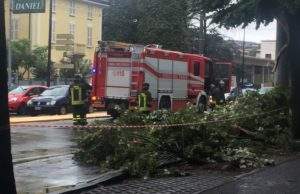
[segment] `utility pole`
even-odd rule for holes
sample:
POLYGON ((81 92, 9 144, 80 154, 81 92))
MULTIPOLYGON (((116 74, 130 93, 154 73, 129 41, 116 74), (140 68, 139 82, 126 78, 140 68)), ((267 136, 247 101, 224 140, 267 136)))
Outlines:
POLYGON ((13 170, 13 166, 11 150, 11 139, 9 118, 8 101, 8 86, 7 79, 8 81, 7 66, 7 56, 6 43, 5 20, 4 1, 2 0, 0 3, 0 92, 0 105, 1 109, 0 114, 0 173, 0 194, 16 194, 16 189, 14 175, 13 170))
POLYGON ((51 68, 52 64, 51 57, 52 41, 52 0, 48 1, 50 2, 49 9, 49 27, 48 44, 48 56, 47 73, 47 86, 49 87, 51 83, 51 68))
POLYGON ((243 39, 243 44, 242 48, 243 46, 242 50, 243 49, 242 53, 243 51, 242 56, 242 77, 241 75, 242 79, 242 88, 244 85, 244 78, 245 74, 244 76, 245 62, 245 36, 246 28, 244 28, 243 39))
POLYGON ((207 54, 207 47, 206 49, 207 43, 206 44, 207 38, 207 31, 206 18, 206 14, 203 12, 202 11, 199 15, 200 28, 199 31, 200 31, 199 36, 199 53, 205 55, 207 54))

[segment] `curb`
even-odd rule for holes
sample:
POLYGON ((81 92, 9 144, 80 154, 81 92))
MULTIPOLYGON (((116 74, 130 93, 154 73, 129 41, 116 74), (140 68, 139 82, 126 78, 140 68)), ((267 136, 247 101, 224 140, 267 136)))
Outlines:
MULTIPOLYGON (((102 185, 104 186, 107 185, 114 184, 123 180, 127 178, 128 177, 126 171, 127 170, 122 169, 114 171, 111 171, 100 176, 83 184, 81 184, 70 189, 64 191, 56 192, 51 192, 51 194, 78 194, 81 192, 96 188, 102 185)), ((252 171, 240 174, 232 177, 232 180, 229 180, 215 187, 206 190, 200 193, 208 192, 214 189, 221 187, 225 185, 241 179, 248 176, 265 171, 271 168, 270 166, 266 166, 261 168, 252 170, 252 171)), ((288 159, 277 163, 274 167, 279 166, 284 164, 295 160, 300 159, 300 154, 295 154, 297 155, 288 159)))
POLYGON ((70 189, 69 189, 62 191, 54 192, 50 192, 50 194, 75 194, 98 187, 99 185, 103 185, 112 184, 125 179, 128 177, 125 169, 122 169, 118 170, 110 171, 108 172, 103 174, 98 177, 88 181, 87 182, 76 186, 70 189))
POLYGON ((33 161, 46 159, 58 157, 65 156, 70 156, 74 154, 74 152, 70 152, 72 153, 60 154, 52 155, 48 155, 42 156, 32 157, 17 159, 13 160, 13 164, 15 165, 31 162, 33 161))
MULTIPOLYGON (((47 122, 59 121, 72 120, 72 118, 52 118, 48 119, 44 118, 46 119, 36 120, 31 121, 33 120, 14 121, 10 121, 10 124, 14 124, 29 123, 47 122)), ((87 116, 87 119, 105 118, 109 118, 111 117, 107 115, 103 116, 96 115, 94 116, 87 116)))

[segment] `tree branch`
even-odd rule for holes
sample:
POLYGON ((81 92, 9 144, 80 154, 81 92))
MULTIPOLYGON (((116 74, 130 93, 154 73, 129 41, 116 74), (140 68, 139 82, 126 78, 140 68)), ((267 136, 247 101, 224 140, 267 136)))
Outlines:
POLYGON ((235 124, 235 125, 232 126, 234 130, 241 132, 247 135, 252 137, 256 140, 262 141, 266 141, 261 137, 259 137, 259 136, 257 133, 253 132, 252 132, 241 127, 235 124))

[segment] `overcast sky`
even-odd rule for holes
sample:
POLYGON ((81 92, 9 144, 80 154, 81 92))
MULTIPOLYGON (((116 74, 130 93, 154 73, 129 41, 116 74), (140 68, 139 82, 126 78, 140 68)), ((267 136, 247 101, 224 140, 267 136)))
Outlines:
MULTIPOLYGON (((250 25, 246 28, 246 33, 245 40, 248 41, 260 43, 263 40, 276 40, 276 22, 274 22, 269 25, 265 27, 264 26, 260 27, 257 31, 255 28, 255 24, 254 23, 250 25)), ((228 37, 235 40, 243 40, 243 29, 241 28, 235 28, 237 29, 232 29, 228 30, 224 29, 221 29, 220 32, 222 34, 226 37, 228 37)))

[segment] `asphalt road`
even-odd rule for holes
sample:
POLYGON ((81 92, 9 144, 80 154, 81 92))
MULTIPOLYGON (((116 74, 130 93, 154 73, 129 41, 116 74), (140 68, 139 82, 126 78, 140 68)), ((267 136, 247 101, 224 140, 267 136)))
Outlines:
MULTIPOLYGON (((50 191, 58 188, 75 185, 82 182, 92 179, 101 173, 97 167, 85 167, 78 164, 73 158, 73 154, 76 144, 74 141, 74 133, 73 129, 43 128, 34 128, 12 127, 11 131, 12 137, 12 151, 14 162, 14 170, 18 193, 28 193, 32 194, 45 192, 46 188, 50 188, 50 191)), ((56 122, 51 122, 35 123, 33 124, 52 125, 72 125, 72 121, 58 121, 56 122)))

